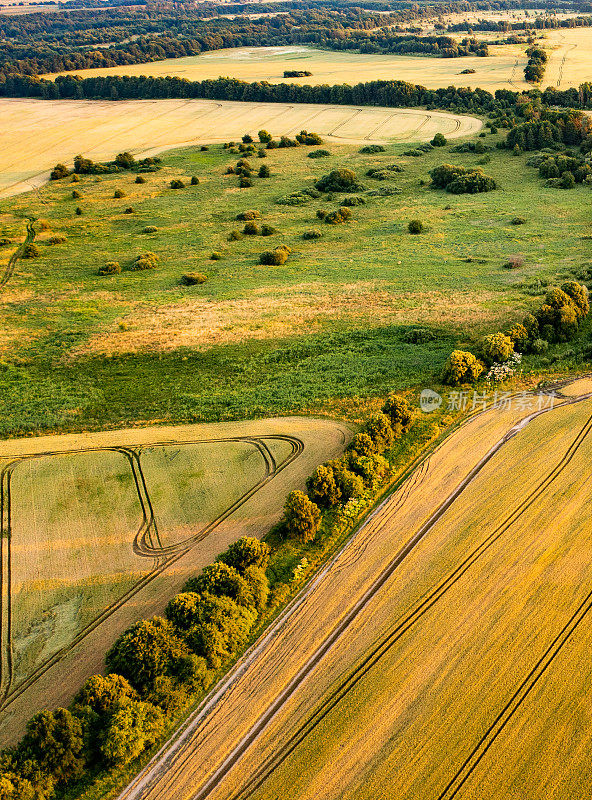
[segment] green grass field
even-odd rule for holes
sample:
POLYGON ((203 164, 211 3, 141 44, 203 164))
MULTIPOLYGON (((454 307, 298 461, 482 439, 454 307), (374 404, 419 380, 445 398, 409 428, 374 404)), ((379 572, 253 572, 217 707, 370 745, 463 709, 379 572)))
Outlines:
MULTIPOLYGON (((419 158, 403 157, 404 145, 392 146, 383 155, 359 155, 357 147, 330 145, 331 158, 307 159, 308 148, 273 151, 265 161, 273 176, 239 190, 236 176, 223 174, 238 159, 215 145, 206 153, 193 148, 165 155, 163 169, 136 186, 133 175, 82 178, 79 184, 60 182, 0 204, 0 234, 16 238, 24 234, 24 217, 30 214, 47 220, 51 229, 37 236, 41 258, 20 261, 16 273, 0 293, 3 319, 0 410, 2 435, 44 430, 106 427, 144 420, 210 421, 298 411, 335 409, 335 398, 372 397, 437 378, 449 349, 521 318, 542 283, 577 274, 588 261, 586 186, 570 191, 547 189, 526 160, 495 149, 484 168, 501 186, 491 194, 455 196, 428 188, 430 168, 443 162, 477 165, 483 156, 451 153, 446 146, 419 158), (303 188, 334 167, 347 165, 363 177, 367 168, 396 161, 405 167, 391 182, 362 178, 368 191, 390 184, 402 190, 392 197, 368 197, 367 205, 354 208, 352 222, 331 227, 316 219, 316 209, 333 210, 340 201, 313 200, 301 207, 278 205, 276 199, 303 188), (270 237, 246 236, 236 243, 226 240, 231 230, 243 228, 235 214, 248 208, 257 208, 278 233, 270 237), (283 242, 294 250, 284 267, 260 266, 258 254, 283 242), (161 258, 155 271, 125 271, 134 256, 150 249, 161 258), (432 328, 435 340, 418 346, 404 341, 410 325, 432 328), (200 286, 182 287, 179 280, 185 271, 205 272, 209 280, 200 286), (95 271, 106 260, 121 261, 123 274, 101 278, 95 271), (200 177, 200 185, 178 190, 167 188, 171 177, 200 177), (425 221, 427 232, 418 237, 407 234, 407 222, 415 217, 425 221), (509 272, 501 266, 514 253, 524 257, 523 268, 509 272), (319 228, 323 238, 307 242, 301 235, 310 228, 319 228), (67 242, 49 247, 46 239, 57 233, 67 235, 67 242), (509 224, 515 215, 527 218, 523 226, 509 224), (121 200, 112 198, 116 187, 127 193, 121 200), (158 227, 155 234, 141 233, 148 224, 158 227), (222 260, 210 261, 212 251, 222 252, 222 260), (70 196, 74 187, 83 195, 79 201, 70 196)), ((4 264, 15 246, 1 248, 4 264)))

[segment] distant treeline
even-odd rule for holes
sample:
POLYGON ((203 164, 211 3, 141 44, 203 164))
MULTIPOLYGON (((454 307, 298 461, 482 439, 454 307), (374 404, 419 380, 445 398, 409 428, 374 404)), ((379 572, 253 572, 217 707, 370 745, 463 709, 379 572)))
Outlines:
MULTIPOLYGON (((287 0, 281 3, 266 3, 252 6, 208 4, 196 6, 189 4, 137 5, 130 7, 120 0, 111 7, 0 17, 0 72, 36 75, 46 73, 141 63, 192 55, 223 48, 302 44, 337 50, 356 50, 369 53, 421 53, 450 56, 472 53, 487 54, 487 44, 468 39, 460 43, 445 35, 409 37, 411 23, 452 13, 471 11, 499 11, 523 8, 551 9, 558 7, 549 1, 513 0, 432 3, 417 5, 406 1, 399 3, 368 3, 365 9, 348 0, 287 0), (244 14, 249 10, 275 15, 253 19, 244 14)), ((583 13, 592 10, 592 3, 575 0, 561 5, 561 10, 583 13)))
POLYGON ((55 81, 27 76, 0 76, 0 97, 31 97, 45 99, 79 99, 106 100, 184 98, 266 102, 379 106, 398 108, 423 107, 448 110, 458 113, 472 112, 499 115, 506 112, 510 115, 523 116, 530 104, 579 109, 592 109, 592 83, 584 83, 577 89, 558 90, 548 86, 543 92, 534 89, 529 92, 519 92, 501 89, 492 94, 486 90, 455 87, 432 89, 402 81, 388 81, 380 80, 352 85, 314 85, 272 84, 265 82, 248 83, 237 79, 226 78, 198 81, 190 81, 175 77, 109 76, 85 78, 70 75, 58 76, 55 81))

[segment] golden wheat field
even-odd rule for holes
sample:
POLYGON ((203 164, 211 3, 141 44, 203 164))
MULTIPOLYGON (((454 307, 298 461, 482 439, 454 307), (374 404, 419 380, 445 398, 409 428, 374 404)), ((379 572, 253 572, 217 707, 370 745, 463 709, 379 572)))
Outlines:
POLYGON ((403 80, 433 88, 470 85, 493 91, 498 88, 524 88, 523 71, 526 61, 525 48, 513 45, 493 47, 489 57, 438 58, 426 56, 365 54, 348 52, 326 51, 304 46, 294 45, 277 47, 236 48, 207 52, 199 55, 144 64, 118 66, 111 68, 82 70, 75 73, 84 77, 100 75, 141 75, 160 76, 169 75, 190 80, 216 79, 220 76, 228 76, 246 81, 264 81, 317 85, 352 84, 376 80, 403 80), (312 72, 312 76, 299 78, 283 78, 283 70, 304 70, 312 72), (467 68, 476 70, 474 74, 461 74, 467 68))
MULTIPOLYGON (((590 778, 587 754, 591 744, 586 697, 591 668, 589 664, 590 630, 587 614, 592 605, 589 565, 592 543, 586 511, 592 489, 588 468, 591 451, 592 399, 551 408, 543 397, 541 416, 517 398, 510 409, 486 412, 472 419, 446 440, 379 510, 339 556, 273 638, 273 646, 263 647, 218 705, 193 721, 189 734, 164 773, 154 764, 122 795, 122 799, 208 798, 229 800, 338 797, 355 800, 396 797, 405 800, 545 797, 581 798, 590 778), (337 638, 330 637, 390 563, 397 564, 337 638), (484 456, 513 428, 515 433, 474 473, 484 456), (222 766, 222 771, 210 785, 207 780, 222 766), (410 549, 415 533, 426 531, 410 549), (298 672, 312 663, 306 677, 298 672), (333 644, 323 653, 322 642, 333 644)), ((570 391, 590 390, 585 382, 570 391)))
POLYGON ((392 141, 427 141, 440 131, 450 138, 470 135, 481 129, 481 121, 473 117, 431 111, 299 104, 287 105, 282 104, 199 100, 148 100, 112 102, 100 101, 47 101, 4 99, 0 101, 0 113, 6 131, 0 153, 0 196, 9 196, 32 188, 48 180, 50 169, 59 161, 70 162, 78 152, 97 160, 113 158, 116 153, 123 151, 154 154, 176 146, 225 141, 264 128, 276 136, 291 135, 307 127, 336 142, 362 143, 392 141))
POLYGON ((162 610, 165 601, 192 575, 243 534, 262 536, 279 517, 286 492, 300 484, 318 463, 342 451, 350 432, 343 424, 301 417, 252 422, 153 428, 3 441, 0 445, 1 503, 3 511, 1 665, 2 706, 0 736, 16 736, 20 722, 41 704, 65 702, 91 670, 100 669, 103 654, 113 640, 130 622, 162 610))

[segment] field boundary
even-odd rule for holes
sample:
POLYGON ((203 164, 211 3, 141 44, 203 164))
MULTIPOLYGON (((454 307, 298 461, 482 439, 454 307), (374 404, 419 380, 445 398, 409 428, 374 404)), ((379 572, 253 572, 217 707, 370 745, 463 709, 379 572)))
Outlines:
POLYGON ((259 436, 244 436, 178 441, 171 440, 147 442, 137 445, 78 448, 62 451, 48 451, 5 458, 11 459, 0 472, 0 663, 0 712, 4 710, 48 670, 132 597, 209 535, 224 521, 303 452, 305 444, 298 437, 279 434, 263 434, 259 436), (12 515, 11 480, 15 467, 23 461, 37 458, 85 453, 90 452, 120 452, 128 459, 142 511, 142 522, 130 544, 136 555, 154 559, 153 568, 116 601, 106 608, 77 635, 70 644, 61 649, 42 664, 26 679, 13 688, 13 672, 11 564, 12 515), (265 475, 239 498, 190 538, 169 546, 161 546, 148 486, 141 465, 141 450, 150 447, 179 446, 232 442, 243 442, 253 445, 260 453, 264 462, 265 475), (278 464, 264 440, 281 440, 291 445, 291 452, 278 464))

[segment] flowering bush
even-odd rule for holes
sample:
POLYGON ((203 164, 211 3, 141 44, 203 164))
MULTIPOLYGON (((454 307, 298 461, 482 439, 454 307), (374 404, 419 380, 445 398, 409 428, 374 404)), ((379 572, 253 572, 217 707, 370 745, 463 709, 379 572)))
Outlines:
POLYGON ((522 357, 520 353, 514 352, 507 361, 500 363, 494 363, 489 370, 486 376, 486 383, 494 382, 498 383, 515 375, 517 369, 521 363, 522 357))

